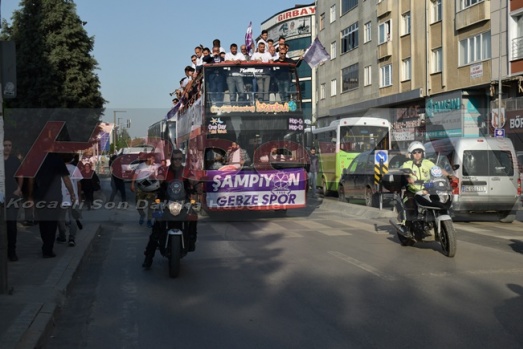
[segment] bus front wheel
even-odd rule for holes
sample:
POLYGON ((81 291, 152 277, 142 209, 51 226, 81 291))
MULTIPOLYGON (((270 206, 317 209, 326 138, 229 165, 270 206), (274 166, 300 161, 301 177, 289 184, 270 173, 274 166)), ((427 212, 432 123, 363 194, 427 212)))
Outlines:
POLYGON ((322 193, 324 197, 328 196, 329 195, 329 191, 327 187, 327 183, 326 183, 325 179, 323 179, 322 184, 322 193))

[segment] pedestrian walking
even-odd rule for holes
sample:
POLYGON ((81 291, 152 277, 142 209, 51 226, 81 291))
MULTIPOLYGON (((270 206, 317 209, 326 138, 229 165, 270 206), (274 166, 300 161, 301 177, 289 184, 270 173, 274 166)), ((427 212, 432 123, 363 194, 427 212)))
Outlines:
POLYGON ((72 202, 76 201, 76 198, 66 165, 63 160, 62 156, 56 153, 48 153, 34 178, 29 178, 29 201, 35 208, 36 217, 38 221, 40 233, 42 241, 42 254, 44 258, 52 258, 56 256, 53 250, 60 212, 62 199, 61 181, 62 179, 71 197, 72 202))
POLYGON ((72 201, 71 197, 62 178, 62 202, 60 214, 58 222, 58 236, 56 241, 60 243, 64 243, 68 241, 68 245, 72 247, 76 246, 75 239, 78 226, 75 221, 79 216, 79 212, 77 211, 79 203, 77 194, 81 192, 81 181, 83 177, 78 167, 73 164, 75 160, 73 154, 66 154, 65 157, 66 164, 69 174, 76 200, 72 201), (67 229, 69 229, 69 233, 68 240, 66 238, 67 229))
POLYGON ((83 193, 84 193, 84 197, 88 210, 90 210, 93 204, 94 200, 94 192, 101 189, 100 182, 99 178, 96 173, 92 168, 90 161, 84 164, 82 175, 84 177, 81 181, 81 185, 83 193))
POLYGON ((11 261, 17 261, 18 257, 16 253, 17 231, 17 220, 20 197, 22 196, 23 177, 16 178, 15 174, 21 163, 19 159, 11 154, 13 145, 12 141, 6 137, 3 142, 4 150, 5 188, 5 214, 7 235, 8 251, 8 259, 11 261))
POLYGON ((313 146, 310 150, 309 159, 310 157, 309 172, 309 186, 312 191, 314 197, 316 197, 317 180, 317 176, 319 168, 319 161, 318 157, 316 153, 316 150, 313 146))

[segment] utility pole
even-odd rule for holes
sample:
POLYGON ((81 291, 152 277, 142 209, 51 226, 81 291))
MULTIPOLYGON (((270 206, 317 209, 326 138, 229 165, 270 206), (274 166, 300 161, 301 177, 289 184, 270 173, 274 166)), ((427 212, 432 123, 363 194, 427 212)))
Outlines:
POLYGON ((7 257, 7 232, 5 212, 5 170, 3 158, 4 125, 3 108, 3 97, 1 79, 1 68, 0 71, 0 153, 2 157, 0 161, 0 294, 8 294, 8 280, 7 257))
MULTIPOLYGON (((16 50, 14 41, 0 41, 0 153, 3 159, 4 123, 4 99, 11 99, 16 98, 17 83, 16 78, 16 50)), ((5 194, 5 170, 4 161, 0 160, 0 294, 5 294, 9 293, 8 280, 7 249, 7 232, 5 212, 6 201, 5 194)))
POLYGON ((120 110, 114 110, 113 113, 114 120, 113 137, 113 148, 114 152, 116 152, 117 140, 117 119, 116 114, 119 113, 126 113, 126 111, 120 110))

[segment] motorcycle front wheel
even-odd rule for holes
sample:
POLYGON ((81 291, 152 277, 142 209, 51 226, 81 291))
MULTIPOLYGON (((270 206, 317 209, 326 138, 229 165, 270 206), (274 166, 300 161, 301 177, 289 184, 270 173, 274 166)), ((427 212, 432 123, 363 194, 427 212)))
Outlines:
POLYGON ((169 275, 171 278, 175 278, 179 275, 180 269, 181 252, 182 248, 181 243, 181 236, 177 235, 169 236, 169 247, 170 251, 169 262, 169 275))
POLYGON ((451 258, 455 256, 457 245, 456 236, 456 232, 452 222, 453 221, 447 220, 441 222, 440 242, 442 249, 444 255, 451 258))

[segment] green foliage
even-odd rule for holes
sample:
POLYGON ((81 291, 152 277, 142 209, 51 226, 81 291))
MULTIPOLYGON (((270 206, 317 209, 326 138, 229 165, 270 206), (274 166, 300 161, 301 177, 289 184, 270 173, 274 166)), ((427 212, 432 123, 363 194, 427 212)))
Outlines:
POLYGON ((90 137, 102 114, 105 101, 101 95, 99 78, 96 72, 99 64, 91 55, 94 45, 94 38, 88 36, 83 23, 76 12, 76 6, 73 0, 21 0, 20 9, 14 12, 11 26, 4 23, 1 38, 16 41, 17 59, 17 98, 6 101, 6 133, 19 140, 24 140, 30 146, 48 120, 66 120, 66 128, 59 137, 64 140, 83 141, 94 141, 90 137))

